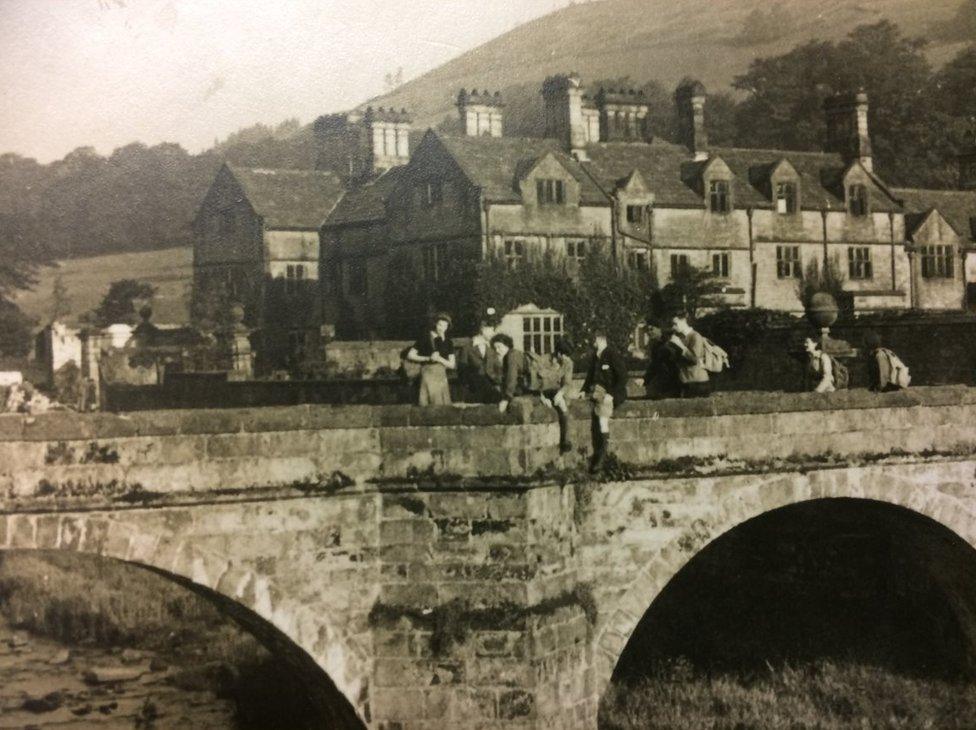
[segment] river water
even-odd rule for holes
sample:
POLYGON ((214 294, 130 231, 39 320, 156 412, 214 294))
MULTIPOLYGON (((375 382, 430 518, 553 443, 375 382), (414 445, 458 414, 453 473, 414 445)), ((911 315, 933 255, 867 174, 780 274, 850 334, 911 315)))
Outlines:
POLYGON ((59 642, 10 629, 0 620, 0 728, 74 729, 95 728, 110 730, 140 728, 163 730, 221 730, 235 727, 233 702, 217 696, 214 690, 201 688, 189 689, 181 678, 194 669, 192 660, 169 662, 149 653, 82 647, 69 647, 59 642))

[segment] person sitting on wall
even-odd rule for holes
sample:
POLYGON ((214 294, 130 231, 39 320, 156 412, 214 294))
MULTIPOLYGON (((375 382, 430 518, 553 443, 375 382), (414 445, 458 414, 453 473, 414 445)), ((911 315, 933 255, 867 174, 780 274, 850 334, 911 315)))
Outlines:
POLYGON ((676 344, 671 341, 672 333, 668 331, 664 331, 651 325, 648 330, 649 340, 649 361, 644 377, 645 395, 650 398, 663 399, 681 397, 680 365, 682 350, 676 344))
POLYGON ((528 361, 524 353, 515 349, 513 339, 505 334, 500 333, 493 336, 491 340, 491 344, 501 364, 502 375, 499 396, 499 411, 503 413, 507 411, 512 399, 528 394, 528 361))
POLYGON ((607 335, 598 329, 593 335, 593 348, 594 352, 582 390, 581 395, 589 398, 592 405, 591 422, 591 434, 593 445, 593 455, 590 466, 590 472, 596 472, 603 468, 609 451, 610 431, 610 420, 614 412, 627 398, 627 384, 628 376, 624 361, 616 351, 609 347, 607 335))
POLYGON ((559 424, 560 441, 559 446, 561 453, 567 453, 573 449, 569 439, 569 401, 573 388, 574 363, 571 356, 572 351, 565 339, 558 339, 555 344, 551 356, 542 360, 540 368, 541 382, 541 400, 547 406, 553 408, 556 412, 559 424))
POLYGON ((456 369, 456 361, 453 344, 447 333, 451 324, 451 317, 445 313, 439 313, 432 318, 428 332, 417 340, 407 354, 407 360, 421 365, 418 402, 420 406, 433 405, 450 405, 451 401, 447 371, 456 369))
POLYGON ((458 367, 459 375, 465 387, 468 399, 474 402, 489 403, 498 401, 502 379, 502 364, 491 342, 496 333, 497 322, 494 309, 489 308, 485 317, 481 320, 478 333, 473 336, 470 343, 459 352, 458 367))
POLYGON ((889 392, 898 390, 908 387, 911 381, 909 370, 902 360, 891 350, 883 347, 880 336, 876 332, 870 331, 865 334, 864 340, 869 384, 869 389, 876 392, 889 392))
POLYGON ((807 369, 812 381, 817 383, 813 390, 819 393, 827 393, 836 391, 834 368, 834 363, 827 353, 823 352, 814 338, 808 336, 804 341, 804 348, 807 358, 807 369))
POLYGON ((705 351, 706 345, 704 337, 691 327, 688 315, 684 312, 678 312, 671 317, 672 334, 668 342, 679 350, 679 375, 681 398, 708 396, 711 392, 709 374, 705 367, 705 351))

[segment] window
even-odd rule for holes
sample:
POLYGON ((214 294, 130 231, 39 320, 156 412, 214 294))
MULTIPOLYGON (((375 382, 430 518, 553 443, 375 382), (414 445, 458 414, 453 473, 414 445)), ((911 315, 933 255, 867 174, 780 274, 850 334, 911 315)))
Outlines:
POLYGON ((444 274, 447 261, 448 246, 444 242, 432 245, 426 246, 423 251, 423 264, 425 277, 428 281, 439 282, 444 274))
POLYGON ((873 278, 873 267, 871 257, 871 248, 866 247, 848 247, 849 278, 853 280, 864 280, 873 278))
POLYGON ((777 274, 778 279, 795 278, 801 278, 802 272, 801 270, 799 246, 776 246, 776 252, 777 274))
POLYGON ((525 255, 525 241, 514 239, 504 240, 504 257, 506 264, 509 269, 515 269, 524 261, 525 255))
POLYGON ((290 293, 297 293, 301 288, 301 282, 305 279, 306 269, 305 265, 295 265, 290 264, 286 266, 285 292, 290 293))
POLYGON ((868 194, 866 186, 862 184, 855 184, 848 187, 848 209, 850 214, 854 216, 864 216, 868 214, 868 194))
POLYGON ((954 274, 954 252, 951 246, 940 245, 936 246, 924 246, 920 248, 921 260, 921 270, 923 278, 952 278, 954 274))
POLYGON ((566 240, 566 255, 569 260, 579 266, 585 261, 587 254, 587 241, 583 240, 566 240))
POLYGON ((368 292, 367 270, 365 259, 354 259, 349 262, 348 275, 348 293, 358 296, 366 296, 368 292))
POLYGON ((289 353, 293 356, 300 357, 304 354, 306 341, 305 332, 300 330, 288 332, 288 343, 289 353))
POLYGON ((426 207, 432 207, 441 203, 443 198, 443 190, 441 181, 431 180, 425 183, 422 189, 422 198, 423 202, 426 207))
POLYGON ((523 329, 523 350, 527 352, 533 352, 537 354, 548 354, 552 352, 556 341, 563 335, 563 316, 556 314, 546 315, 527 315, 522 317, 523 329))
POLYGON ((728 278, 730 270, 730 261, 731 255, 727 252, 722 252, 712 254, 712 272, 715 277, 724 278, 728 278))
POLYGON ((218 222, 218 234, 229 234, 234 232, 234 212, 229 209, 220 211, 218 222))
POLYGON ((690 268, 689 260, 687 254, 671 254, 670 259, 670 278, 674 280, 689 272, 690 268))
POLYGON ((640 249, 628 251, 627 258, 628 267, 633 270, 641 271, 645 272, 649 270, 649 258, 648 251, 640 249))
POLYGON ((797 205, 796 184, 789 182, 776 183, 776 211, 780 214, 791 214, 796 212, 797 205))
POLYGON ((644 224, 645 218, 645 207, 640 205, 626 205, 626 219, 628 223, 640 226, 644 224))
POLYGON ((718 213, 727 213, 731 211, 730 196, 730 185, 728 181, 722 180, 714 180, 709 183, 709 189, 710 211, 718 213))
POLYGON ((536 181, 537 191, 537 201, 539 205, 560 205, 564 203, 565 199, 565 186, 564 181, 552 179, 541 179, 536 181))

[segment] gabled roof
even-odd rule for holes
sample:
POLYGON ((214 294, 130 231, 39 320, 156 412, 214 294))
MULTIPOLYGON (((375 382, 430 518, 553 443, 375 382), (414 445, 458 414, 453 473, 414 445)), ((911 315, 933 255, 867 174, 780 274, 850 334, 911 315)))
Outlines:
POLYGON ((425 140, 434 139, 444 148, 472 184, 481 188, 486 200, 493 202, 522 202, 517 183, 520 175, 550 153, 580 185, 580 203, 588 205, 609 205, 608 199, 592 181, 577 161, 564 152, 557 140, 532 138, 448 136, 431 131, 425 140))
POLYGON ((976 231, 974 227, 976 219, 976 191, 936 190, 897 188, 891 191, 902 200, 907 214, 924 214, 936 209, 942 216, 963 239, 976 241, 976 231))
POLYGON ((257 214, 262 217, 266 226, 273 228, 282 228, 318 230, 343 195, 343 183, 334 173, 314 170, 295 170, 244 168, 228 165, 227 169, 240 186, 246 199, 257 214))
POLYGON ((385 200, 397 184, 399 180, 403 179, 406 166, 398 166, 388 170, 377 178, 365 184, 348 190, 343 196, 327 219, 326 225, 352 225, 383 221, 386 217, 385 200))
POLYGON ((655 203, 659 206, 702 206, 702 198, 682 177, 683 165, 689 161, 689 154, 685 148, 657 140, 650 143, 596 143, 587 146, 586 150, 589 160, 582 163, 606 194, 612 194, 621 179, 626 178, 636 169, 642 177, 649 191, 655 195, 655 203))

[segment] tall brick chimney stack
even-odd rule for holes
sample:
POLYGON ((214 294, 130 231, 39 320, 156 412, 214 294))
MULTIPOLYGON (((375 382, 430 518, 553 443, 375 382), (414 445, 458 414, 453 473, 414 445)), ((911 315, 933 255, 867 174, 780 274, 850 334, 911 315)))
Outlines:
POLYGON ((465 136, 486 136, 499 137, 503 136, 503 109, 504 105, 500 92, 491 93, 487 91, 479 92, 476 88, 468 92, 463 89, 458 93, 457 104, 464 130, 465 136))
POLYGON ((550 76, 544 81, 541 92, 543 98, 546 129, 546 137, 559 140, 567 151, 580 159, 585 159, 586 153, 587 133, 583 110, 583 92, 580 76, 574 72, 567 75, 550 76))
POLYGON ((868 121, 869 103, 867 94, 862 90, 854 94, 844 94, 830 97, 824 101, 824 108, 827 128, 826 151, 840 154, 847 163, 857 160, 869 171, 873 171, 872 149, 868 121))
POLYGON ((708 143, 704 112, 707 95, 704 85, 697 80, 689 79, 682 82, 677 88, 674 96, 677 109, 679 142, 689 149, 696 160, 703 160, 708 158, 708 143))

